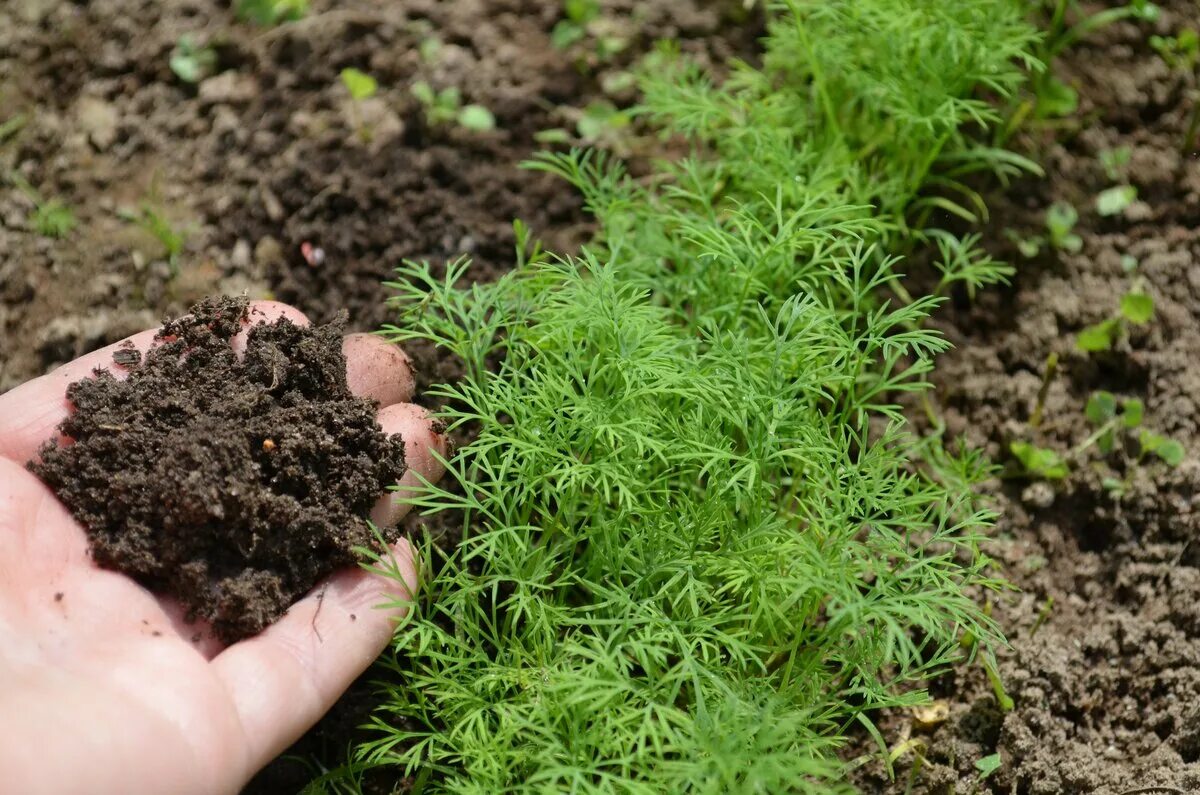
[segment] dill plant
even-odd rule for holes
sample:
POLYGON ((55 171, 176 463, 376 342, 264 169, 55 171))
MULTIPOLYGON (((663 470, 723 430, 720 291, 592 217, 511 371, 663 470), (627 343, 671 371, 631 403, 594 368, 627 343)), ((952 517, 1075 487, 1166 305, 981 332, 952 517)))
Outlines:
POLYGON ((637 180, 600 153, 543 154, 530 164, 576 184, 601 231, 579 257, 546 256, 521 233, 519 266, 495 283, 461 287, 467 264, 406 264, 393 284, 400 316, 392 338, 431 340, 464 362, 462 381, 435 388, 446 421, 474 435, 449 461, 450 487, 428 486, 414 504, 462 517, 462 540, 450 550, 425 541, 427 578, 385 661, 386 702, 373 718, 375 739, 358 747, 347 771, 389 764, 419 792, 771 793, 845 790, 838 748, 856 721, 873 733, 872 710, 924 701, 921 683, 972 649, 1001 641, 998 630, 967 592, 999 586, 978 546, 994 518, 971 488, 993 472, 978 456, 908 434, 895 394, 927 388, 923 377, 947 342, 922 324, 940 298, 905 299, 893 251, 938 240, 944 282, 979 287, 1003 279, 1005 268, 926 222, 944 212, 976 218, 980 207, 962 180, 973 172, 1011 173, 1030 164, 978 143, 970 132, 998 120, 980 92, 1004 99, 1019 86, 1034 38, 1017 0, 795 0, 772 9, 761 68, 737 63, 721 85, 675 54, 662 51, 642 73, 643 118, 692 145, 692 154, 637 180))

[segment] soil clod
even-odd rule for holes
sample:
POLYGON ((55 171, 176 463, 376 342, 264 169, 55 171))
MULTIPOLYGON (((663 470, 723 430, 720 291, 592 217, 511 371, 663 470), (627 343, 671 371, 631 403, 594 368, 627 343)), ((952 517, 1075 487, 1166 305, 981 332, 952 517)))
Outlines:
POLYGON ((358 561, 356 549, 377 543, 366 518, 376 499, 405 472, 403 441, 385 435, 377 422, 375 404, 349 393, 341 344, 342 322, 305 329, 284 319, 251 327, 240 359, 230 342, 250 318, 246 299, 216 298, 202 301, 185 317, 166 323, 145 358, 121 357, 130 374, 122 381, 105 370, 69 386, 67 396, 77 409, 59 428, 74 443, 61 447, 49 442, 30 465, 87 530, 96 563, 126 573, 150 589, 180 600, 191 618, 208 621, 217 637, 228 643, 258 633, 331 571, 358 561))

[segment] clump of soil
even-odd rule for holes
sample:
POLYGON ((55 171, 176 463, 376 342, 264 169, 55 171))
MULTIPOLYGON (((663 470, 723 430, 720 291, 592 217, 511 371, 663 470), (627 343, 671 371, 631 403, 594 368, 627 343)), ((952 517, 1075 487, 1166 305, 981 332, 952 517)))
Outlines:
POLYGON ((403 442, 382 432, 373 402, 352 395, 347 385, 341 322, 306 329, 284 319, 251 327, 241 359, 230 343, 249 318, 247 299, 203 299, 188 316, 166 323, 145 360, 132 348, 119 350, 115 362, 130 372, 124 381, 105 371, 71 385, 66 393, 76 410, 59 428, 73 443, 63 447, 49 442, 30 466, 55 492, 89 534, 93 557, 100 565, 126 573, 149 588, 179 599, 192 617, 209 621, 217 638, 229 643, 259 632, 332 570, 356 562, 355 547, 372 546, 374 537, 366 519, 376 499, 405 472, 403 442))

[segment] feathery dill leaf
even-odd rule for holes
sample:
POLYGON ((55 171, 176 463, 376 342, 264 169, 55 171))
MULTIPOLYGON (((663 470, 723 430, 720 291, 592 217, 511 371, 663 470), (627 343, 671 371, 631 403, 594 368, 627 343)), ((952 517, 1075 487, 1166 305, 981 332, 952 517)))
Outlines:
POLYGON ((974 251, 973 241, 925 229, 934 209, 976 218, 952 196, 971 196, 958 180, 981 169, 1004 176, 1028 164, 978 144, 972 132, 996 119, 987 97, 1005 97, 1018 87, 1034 38, 1015 0, 787 0, 772 9, 762 67, 737 64, 721 85, 683 58, 660 52, 641 74, 642 116, 692 145, 692 156, 660 165, 656 180, 638 182, 600 152, 545 153, 531 163, 578 186, 601 231, 579 257, 530 256, 498 282, 457 288, 466 263, 452 263, 441 278, 427 264, 406 264, 393 284, 399 314, 392 338, 430 340, 464 361, 466 377, 434 390, 449 403, 443 418, 477 433, 448 463, 461 490, 431 485, 412 502, 426 511, 462 511, 464 538, 453 551, 424 546, 431 574, 395 639, 387 701, 373 718, 376 739, 356 749, 360 765, 394 765, 423 792, 735 793, 845 791, 838 751, 850 726, 878 708, 922 702, 921 681, 959 660, 963 633, 993 644, 1002 638, 966 591, 995 586, 978 545, 994 519, 971 492, 991 469, 970 453, 957 456, 908 434, 894 394, 927 388, 924 377, 947 342, 922 326, 938 296, 898 302, 896 252, 918 239, 940 241, 948 279, 979 287, 1004 279, 1003 266, 974 251))

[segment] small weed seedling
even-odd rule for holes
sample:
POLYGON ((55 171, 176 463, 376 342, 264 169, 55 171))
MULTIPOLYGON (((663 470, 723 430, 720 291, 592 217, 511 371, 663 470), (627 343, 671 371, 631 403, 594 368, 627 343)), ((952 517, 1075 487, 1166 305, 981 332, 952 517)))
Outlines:
MULTIPOLYGON (((1155 36, 1151 38, 1151 44, 1169 66, 1176 71, 1187 73, 1195 71, 1200 63, 1200 36, 1195 29, 1185 28, 1173 37, 1165 37, 1155 36)), ((1200 98, 1194 90, 1191 96, 1192 108, 1181 146, 1181 150, 1185 155, 1192 150, 1196 135, 1200 127, 1200 98)))
POLYGON ((1098 194, 1095 200, 1095 208, 1098 214, 1103 217, 1109 217, 1121 214, 1136 200, 1138 193, 1137 188, 1132 185, 1125 184, 1111 187, 1098 194))
POLYGON ((556 48, 564 49, 584 39, 587 34, 587 25, 595 19, 599 17, 601 9, 598 0, 564 0, 563 4, 564 18, 557 23, 551 32, 551 41, 556 48))
POLYGON ((1083 242, 1081 237, 1073 231, 1078 221, 1078 211, 1069 202, 1059 201, 1047 208, 1044 219, 1047 235, 1021 236, 1011 229, 1006 231, 1008 238, 1014 242, 1022 256, 1029 258, 1035 258, 1047 243, 1055 250, 1071 253, 1078 253, 1082 248, 1083 242))
POLYGON ((72 210, 58 199, 52 199, 37 206, 32 218, 35 230, 44 237, 59 239, 66 237, 74 228, 77 222, 72 210))
POLYGON ((1053 450, 1036 446, 1026 441, 1012 441, 1010 445, 1010 451, 1021 468, 1020 473, 1024 476, 1035 479, 1058 480, 1064 479, 1070 472, 1064 458, 1053 450))
MULTIPOLYGON (((1140 399, 1130 398, 1119 400, 1110 392, 1101 390, 1093 393, 1088 400, 1085 411, 1088 421, 1096 430, 1073 451, 1073 456, 1080 459, 1094 447, 1106 458, 1115 451, 1125 451, 1122 436, 1136 438, 1137 456, 1128 462, 1127 471, 1132 473, 1133 467, 1142 464, 1149 456, 1157 457, 1171 467, 1179 466, 1186 452, 1181 443, 1143 427, 1144 405, 1140 399)), ((1124 478, 1104 477, 1103 486, 1117 497, 1128 490, 1130 474, 1124 478)))
POLYGON ((308 13, 309 0, 237 0, 235 7, 235 16, 242 21, 248 21, 260 26, 271 26, 287 22, 298 21, 308 13))
POLYGON ((148 202, 143 202, 137 210, 129 209, 120 210, 118 214, 123 220, 134 224, 148 233, 162 245, 163 254, 171 269, 173 277, 179 273, 179 258, 186 244, 187 236, 186 231, 175 227, 148 202))
POLYGON ((1056 249, 1072 253, 1078 253, 1082 247, 1082 237, 1072 232, 1078 221, 1078 213, 1072 204, 1058 200, 1047 209, 1045 220, 1050 244, 1056 249))
POLYGON ((186 83, 194 84, 199 82, 214 73, 217 63, 217 53, 212 47, 199 45, 192 36, 186 34, 181 36, 171 54, 169 64, 174 74, 186 83))
POLYGON ((486 132, 494 129, 496 124, 494 115, 484 106, 477 104, 462 105, 461 93, 455 86, 437 92, 427 81, 417 81, 411 87, 410 91, 423 107, 427 123, 433 127, 454 122, 468 130, 479 132, 486 132))
POLYGON ((37 190, 26 180, 18 174, 12 173, 9 178, 16 188, 33 202, 34 210, 30 217, 30 221, 35 231, 43 237, 54 239, 64 239, 78 224, 72 209, 59 199, 45 200, 37 190))
POLYGON ((377 81, 372 76, 352 67, 342 69, 340 75, 341 81, 348 91, 352 99, 352 112, 354 125, 362 141, 369 141, 372 136, 371 130, 363 121, 360 103, 376 94, 378 87, 377 81))
POLYGON ((977 783, 980 783, 987 779, 1001 767, 1002 763, 1001 755, 998 753, 994 753, 979 759, 975 762, 975 767, 978 772, 977 783))
POLYGON ((1096 324, 1084 328, 1076 338, 1077 349, 1087 352, 1109 351, 1125 331, 1125 323, 1141 325, 1150 321, 1154 314, 1154 299, 1144 291, 1143 287, 1135 282, 1134 286, 1122 297, 1118 313, 1096 324))
POLYGON ((551 41, 557 49, 567 49, 590 38, 591 47, 588 56, 577 65, 582 69, 587 68, 589 58, 593 64, 609 62, 613 57, 628 47, 629 40, 617 31, 609 19, 601 15, 601 7, 598 0, 563 0, 564 18, 557 23, 551 33, 551 41))
POLYGON ((1150 23, 1160 16, 1160 8, 1147 0, 1131 0, 1125 5, 1107 9, 1088 15, 1079 0, 1047 0, 1042 5, 1047 7, 1050 19, 1040 44, 1034 51, 1036 58, 1045 68, 1033 71, 1031 83, 1032 98, 1015 104, 996 141, 1001 143, 1028 118, 1044 120, 1065 118, 1074 114, 1078 107, 1078 93, 1054 74, 1053 62, 1062 51, 1106 26, 1127 18, 1150 23), (1076 19, 1074 23, 1069 22, 1068 18, 1076 19))
POLYGON ((1098 157, 1101 166, 1109 180, 1114 183, 1124 182, 1127 177, 1127 169, 1131 160, 1132 152, 1130 146, 1125 145, 1100 151, 1098 157))

